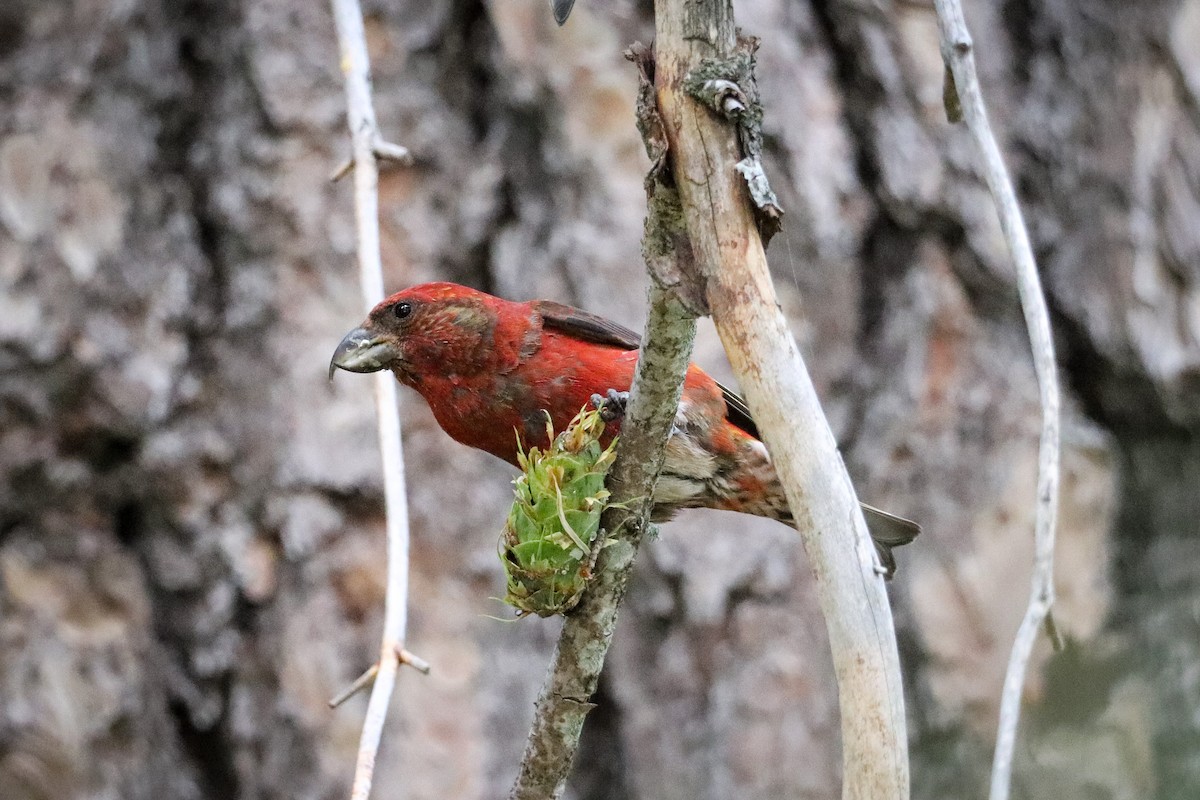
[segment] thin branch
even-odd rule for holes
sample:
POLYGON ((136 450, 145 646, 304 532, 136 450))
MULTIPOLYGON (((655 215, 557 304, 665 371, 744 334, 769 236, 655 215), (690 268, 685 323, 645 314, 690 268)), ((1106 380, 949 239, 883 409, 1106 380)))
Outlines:
MULTIPOLYGON (((737 39, 730 0, 656 0, 656 86, 688 229, 717 330, 783 484, 809 559, 830 639, 842 717, 844 797, 853 800, 905 800, 909 795, 908 753, 902 687, 895 633, 883 579, 877 572, 878 561, 838 449, 774 291, 749 189, 735 167, 745 155, 738 141, 746 136, 725 121, 723 109, 706 106, 687 89, 718 78, 738 82, 745 96, 753 97, 753 42, 737 39)), ((737 124, 755 124, 755 114, 737 124)))
MULTIPOLYGON (((384 629, 371 693, 359 747, 351 800, 368 800, 377 753, 406 634, 409 555, 408 514, 396 384, 390 372, 384 371, 375 374, 375 398, 383 469, 387 538, 387 580, 384 629)), ((378 216, 378 177, 377 154, 382 150, 395 154, 400 152, 394 144, 381 148, 382 138, 378 133, 371 95, 369 62, 362 13, 358 0, 330 0, 336 27, 348 106, 348 123, 353 143, 354 189, 360 275, 364 304, 368 310, 384 297, 378 216)))
MULTIPOLYGON (((338 707, 360 692, 372 686, 379 671, 379 664, 377 661, 365 671, 349 685, 328 701, 329 708, 334 708, 338 707)), ((419 656, 401 648, 397 651, 400 664, 410 666, 423 674, 428 675, 431 671, 431 665, 419 656)))
POLYGON ((373 685, 380 666, 376 663, 367 668, 364 672, 349 685, 327 702, 331 709, 338 707, 360 692, 373 685))
POLYGON ((413 653, 402 648, 397 648, 397 655, 401 664, 406 665, 425 675, 430 675, 432 668, 430 663, 413 653))
POLYGON ((616 458, 606 483, 612 493, 611 502, 623 504, 609 507, 601 518, 602 531, 609 531, 613 541, 601 550, 593 580, 576 609, 566 616, 550 669, 538 699, 534 720, 510 800, 543 800, 560 797, 576 751, 586 714, 594 707, 589 700, 595 692, 639 544, 649 524, 650 499, 663 459, 663 450, 671 430, 695 334, 695 319, 670 291, 653 284, 650 293, 650 311, 642 342, 642 348, 622 427, 616 458))
POLYGON ((612 543, 602 549, 595 568, 596 576, 577 607, 566 617, 553 660, 541 692, 519 772, 509 800, 540 800, 560 797, 567 778, 615 626, 617 614, 641 539, 648 527, 654 487, 663 464, 665 445, 671 434, 695 336, 696 317, 704 312, 701 290, 687 279, 693 258, 676 191, 665 171, 666 141, 654 96, 652 58, 643 45, 634 45, 625 56, 638 65, 640 76, 636 121, 653 166, 645 182, 648 204, 642 250, 650 281, 648 317, 614 462, 606 482, 611 493, 610 505, 601 518, 601 530, 612 532, 612 543))
POLYGON ((1016 266, 1018 289, 1031 342, 1042 410, 1035 532, 1035 554, 1029 603, 1013 645, 1004 681, 989 800, 1007 800, 1010 789, 1013 754, 1020 712, 1021 694, 1032 649, 1040 626, 1045 623, 1052 640, 1056 638, 1051 612, 1054 600, 1053 558, 1059 485, 1059 391, 1053 342, 1046 303, 1020 207, 996 140, 989 123, 974 62, 972 41, 958 0, 935 0, 943 57, 955 84, 946 93, 956 90, 958 106, 969 131, 980 151, 984 176, 994 198, 1003 232, 1016 266))

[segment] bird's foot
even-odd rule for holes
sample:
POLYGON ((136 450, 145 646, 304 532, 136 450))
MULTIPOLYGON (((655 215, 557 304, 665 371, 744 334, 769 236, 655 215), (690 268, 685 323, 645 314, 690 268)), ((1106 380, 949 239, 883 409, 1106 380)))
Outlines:
POLYGON ((597 393, 591 396, 591 401, 593 405, 600 413, 602 419, 606 422, 610 422, 622 418, 625 414, 630 392, 626 391, 619 391, 609 388, 604 397, 597 393))

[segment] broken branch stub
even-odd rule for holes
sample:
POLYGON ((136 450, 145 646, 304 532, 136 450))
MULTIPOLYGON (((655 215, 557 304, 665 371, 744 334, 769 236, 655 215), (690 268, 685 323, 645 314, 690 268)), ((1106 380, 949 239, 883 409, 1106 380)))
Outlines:
POLYGON ((759 39, 751 36, 738 36, 736 47, 730 58, 706 58, 684 78, 683 87, 686 92, 718 115, 735 123, 742 159, 736 164, 736 170, 745 180, 754 207, 757 226, 765 248, 773 236, 781 230, 783 211, 771 187, 762 163, 763 138, 762 131, 763 111, 754 75, 759 39))

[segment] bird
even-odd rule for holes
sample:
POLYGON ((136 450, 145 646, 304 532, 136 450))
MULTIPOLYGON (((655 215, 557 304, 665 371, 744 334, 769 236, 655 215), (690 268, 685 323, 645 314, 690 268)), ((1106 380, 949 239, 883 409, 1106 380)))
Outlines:
MULTIPOLYGON (((547 419, 560 431, 588 404, 600 403, 610 419, 602 443, 620 434, 621 406, 632 382, 641 341, 638 333, 598 315, 551 300, 512 301, 448 281, 411 286, 384 299, 337 345, 329 366, 330 380, 338 369, 358 374, 390 370, 399 381, 422 395, 441 428, 454 440, 516 465, 521 448, 549 446, 547 419)), ((795 524, 784 490, 744 399, 690 363, 653 498, 652 520, 666 521, 683 508, 723 509, 773 519, 790 526, 795 524)), ((886 577, 896 572, 892 548, 911 542, 921 530, 916 523, 862 503, 864 515, 886 577)))

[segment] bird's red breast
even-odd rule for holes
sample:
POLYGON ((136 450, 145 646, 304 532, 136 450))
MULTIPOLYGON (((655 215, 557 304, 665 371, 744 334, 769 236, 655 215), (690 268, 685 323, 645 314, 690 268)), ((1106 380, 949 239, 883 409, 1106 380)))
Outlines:
MULTIPOLYGON (((335 352, 331 366, 360 373, 388 369, 424 397, 441 427, 455 440, 517 464, 518 447, 548 447, 547 415, 558 432, 597 394, 630 389, 640 345, 637 334, 602 317, 551 301, 513 302, 448 282, 414 286, 391 296, 374 308, 363 325, 347 334, 335 352)), ((656 519, 665 519, 680 508, 701 507, 728 509, 791 522, 787 499, 744 401, 696 366, 690 364, 654 498, 656 519)), ((914 523, 865 507, 883 562, 891 567, 890 547, 910 541, 920 529, 914 523)), ((612 422, 605 443, 619 432, 619 421, 612 422)))

